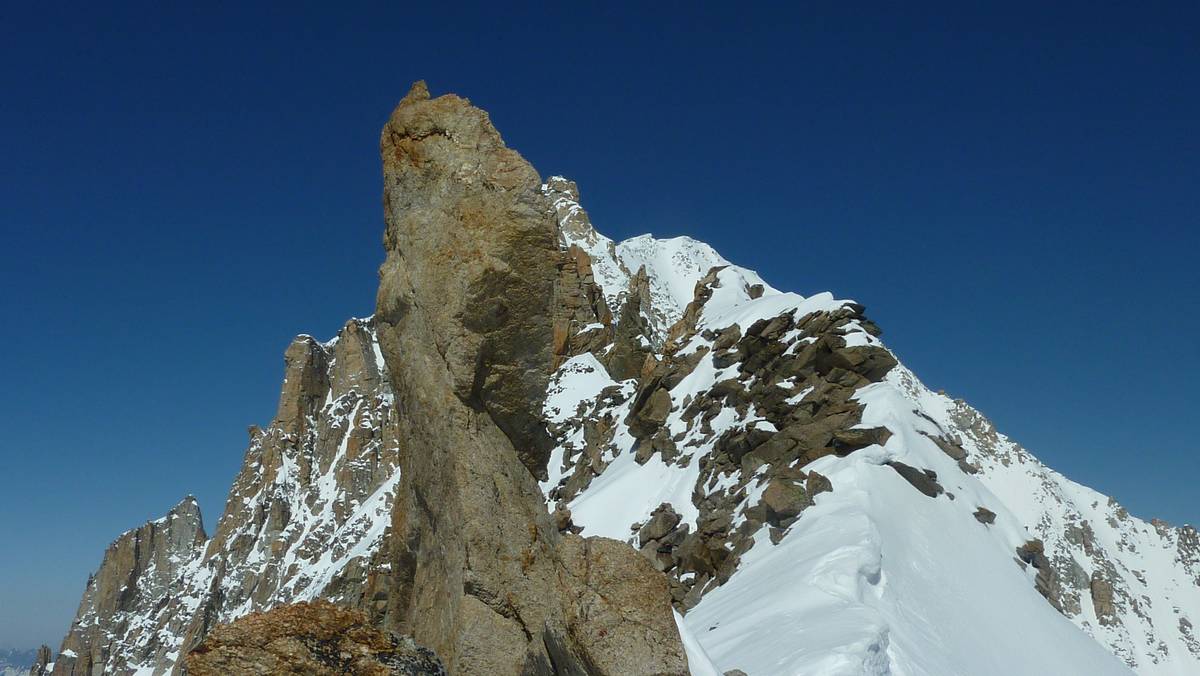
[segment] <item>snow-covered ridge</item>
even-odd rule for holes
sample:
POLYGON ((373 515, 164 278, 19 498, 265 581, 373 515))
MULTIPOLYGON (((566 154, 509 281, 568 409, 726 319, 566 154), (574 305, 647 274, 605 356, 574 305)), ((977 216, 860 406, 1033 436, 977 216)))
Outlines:
POLYGON ((740 275, 742 284, 737 288, 760 285, 765 293, 778 293, 752 271, 734 266, 708 245, 686 236, 658 240, 648 233, 617 243, 596 231, 580 203, 578 190, 574 183, 558 175, 547 180, 542 192, 550 196, 560 224, 561 243, 564 247, 577 246, 589 255, 597 283, 603 292, 612 313, 616 315, 639 271, 644 270, 648 281, 650 313, 646 317, 654 335, 648 337, 660 344, 669 328, 680 319, 686 306, 692 301, 695 286, 713 267, 729 267, 729 275, 740 275))
POLYGON ((853 386, 861 418, 843 433, 871 442, 846 454, 832 453, 789 467, 728 463, 728 442, 766 444, 785 433, 761 413, 823 405, 817 389, 730 354, 730 344, 777 318, 787 318, 774 341, 783 360, 823 340, 846 349, 887 350, 848 300, 777 292, 751 271, 731 265, 708 246, 685 238, 657 240, 647 234, 616 245, 592 229, 572 184, 555 177, 545 190, 557 197, 564 244, 585 249, 615 316, 636 271, 644 268, 651 291, 649 321, 659 359, 684 365, 666 386, 644 378, 615 381, 604 368, 605 352, 577 354, 560 365, 550 386, 544 412, 560 436, 543 487, 553 508, 568 509, 584 535, 603 535, 631 542, 686 587, 684 633, 718 670, 741 669, 749 674, 1122 674, 1200 674, 1200 541, 1195 530, 1136 520, 1112 500, 1050 471, 966 404, 929 390, 900 364, 877 382, 853 386), (811 493, 809 506, 780 529, 760 522, 773 474, 826 478, 833 489, 811 493), (737 568, 726 578, 698 582, 688 563, 697 531, 724 527, 737 568), (706 276, 707 297, 686 339, 671 346, 660 340, 679 319, 706 276), (661 433, 650 439, 632 429, 655 386, 660 388, 661 433), (841 317, 830 331, 801 330, 804 317, 841 317), (726 403, 697 426, 696 401, 722 398, 726 403), (762 400, 768 378, 784 392, 784 402, 762 400), (716 502, 730 510, 727 525, 713 524, 716 502), (747 542, 734 537, 750 529, 747 542))

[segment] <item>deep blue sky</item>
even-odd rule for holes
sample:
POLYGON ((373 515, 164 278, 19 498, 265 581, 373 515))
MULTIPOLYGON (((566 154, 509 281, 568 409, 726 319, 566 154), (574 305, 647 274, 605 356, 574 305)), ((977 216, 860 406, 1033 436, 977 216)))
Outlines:
POLYGON ((693 8, 579 9, 566 2, 530 11, 431 4, 325 12, 300 8, 165 8, 156 4, 102 3, 46 10, 9 6, 0 25, 0 313, 4 323, 4 387, 0 388, 0 443, 5 479, 0 497, 0 647, 58 643, 107 542, 194 492, 213 526, 244 450, 247 424, 269 422, 280 387, 283 350, 294 333, 331 336, 348 317, 372 313, 382 229, 377 143, 380 126, 413 79, 426 78, 435 94, 454 90, 487 109, 507 140, 545 175, 561 173, 578 180, 595 223, 610 236, 692 234, 783 288, 807 294, 827 289, 865 303, 893 349, 931 386, 970 400, 1049 465, 1124 502, 1136 515, 1200 522, 1194 487, 1200 469, 1195 412, 1200 371, 1200 234, 1200 14, 1195 3, 1122 10, 998 3, 993 9, 907 6, 710 11, 693 8))

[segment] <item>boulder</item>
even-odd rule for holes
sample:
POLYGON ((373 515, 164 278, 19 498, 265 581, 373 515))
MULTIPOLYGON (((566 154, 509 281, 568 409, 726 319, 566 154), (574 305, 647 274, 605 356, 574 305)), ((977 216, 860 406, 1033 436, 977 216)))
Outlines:
POLYGON ((1114 602, 1114 589, 1112 583, 1098 571, 1092 573, 1090 581, 1090 591, 1096 616, 1102 625, 1109 626, 1117 623, 1118 619, 1114 602))
POLYGON ((648 541, 662 539, 677 527, 681 520, 681 516, 675 512, 671 505, 664 503, 655 509, 650 518, 638 531, 639 542, 643 547, 648 541))
POLYGON ((762 502, 766 507, 766 514, 767 522, 774 526, 783 527, 788 520, 797 516, 807 507, 812 504, 812 500, 803 487, 785 479, 771 479, 762 495, 762 502))
POLYGON ((995 522, 996 514, 985 507, 979 506, 973 515, 978 522, 985 525, 990 525, 995 522))
POLYGON ((921 470, 897 461, 890 461, 885 464, 892 468, 922 494, 935 499, 945 491, 937 481, 937 473, 931 470, 921 470))
POLYGON ((216 627, 201 644, 186 656, 186 670, 189 676, 227 676, 233 674, 291 674, 375 676, 445 676, 446 672, 437 656, 430 650, 417 646, 410 638, 393 635, 374 628, 363 613, 339 607, 325 600, 281 606, 268 612, 251 614, 229 624, 216 627))

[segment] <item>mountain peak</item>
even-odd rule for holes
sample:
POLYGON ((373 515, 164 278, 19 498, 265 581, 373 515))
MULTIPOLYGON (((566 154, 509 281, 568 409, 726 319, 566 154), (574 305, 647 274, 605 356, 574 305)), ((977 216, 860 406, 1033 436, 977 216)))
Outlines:
POLYGON ((260 635, 313 639, 307 618, 321 616, 321 641, 354 624, 369 644, 413 641, 435 652, 451 674, 479 674, 970 673, 1182 674, 1200 668, 1200 538, 1194 529, 1141 522, 1111 500, 1048 469, 964 402, 930 391, 885 345, 862 305, 827 293, 785 293, 691 237, 610 239, 594 228, 575 183, 560 175, 545 179, 503 140, 486 113, 452 93, 434 98, 418 81, 391 114, 380 136, 386 230, 374 316, 349 322, 328 342, 301 335, 287 347, 278 412, 266 429, 255 428, 215 533, 206 538, 195 499, 188 496, 165 517, 119 536, 92 577, 54 669, 58 675, 168 673, 195 649, 193 663, 223 669, 227 659, 275 659, 252 640, 260 635))

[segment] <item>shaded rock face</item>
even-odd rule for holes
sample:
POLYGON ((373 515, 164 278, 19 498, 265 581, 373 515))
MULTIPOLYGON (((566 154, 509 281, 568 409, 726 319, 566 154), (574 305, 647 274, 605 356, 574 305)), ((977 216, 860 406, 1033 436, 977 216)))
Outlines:
POLYGON ((944 490, 937 480, 937 474, 931 470, 922 470, 898 461, 890 461, 888 465, 917 490, 928 497, 935 498, 942 494, 944 490))
POLYGON ((437 656, 430 650, 417 646, 410 638, 391 635, 372 626, 364 614, 322 601, 282 606, 267 612, 250 614, 230 624, 216 627, 203 642, 186 656, 186 671, 191 676, 227 676, 235 674, 290 674, 374 676, 445 676, 446 672, 437 656))
POLYGON ((583 541, 560 533, 544 504, 535 476, 542 475, 552 441, 539 414, 554 356, 554 308, 561 255, 556 222, 537 173, 503 142, 484 112, 453 95, 432 99, 419 83, 394 111, 380 139, 384 166, 387 261, 382 265, 376 317, 400 415, 400 444, 413 451, 404 455, 388 553, 397 570, 386 613, 386 624, 435 650, 455 674, 584 673, 605 674, 686 673, 686 660, 672 619, 665 581, 626 544, 583 541))

